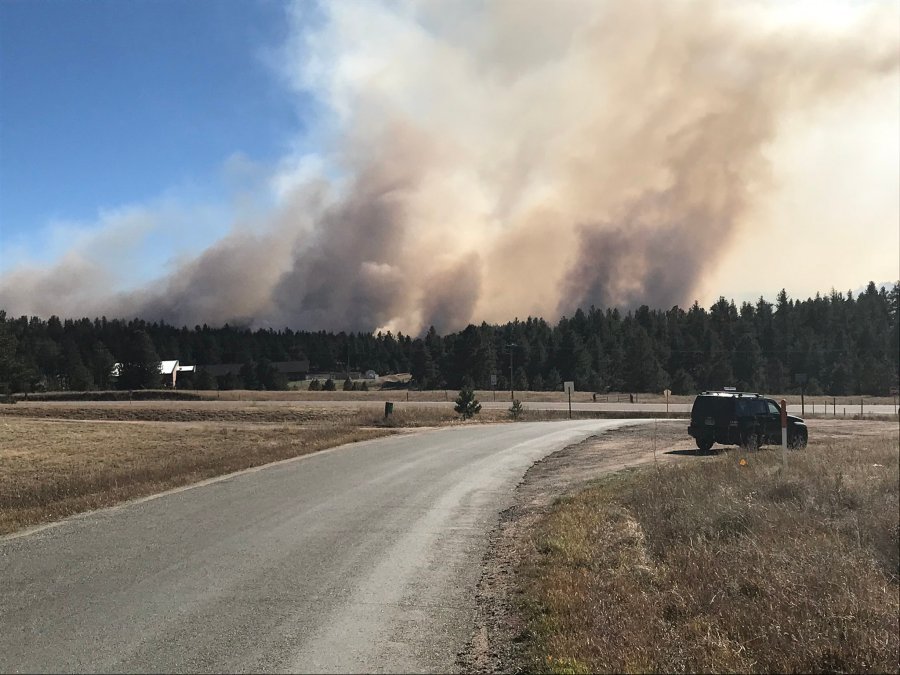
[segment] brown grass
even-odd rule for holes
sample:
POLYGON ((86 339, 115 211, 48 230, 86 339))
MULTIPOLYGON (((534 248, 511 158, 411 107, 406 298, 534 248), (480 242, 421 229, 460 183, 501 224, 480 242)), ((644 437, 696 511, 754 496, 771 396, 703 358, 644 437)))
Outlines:
MULTIPOLYGON (((233 401, 264 400, 306 401, 317 400, 332 400, 381 401, 386 400, 418 402, 452 402, 458 394, 458 390, 439 390, 373 389, 367 392, 346 392, 341 390, 330 392, 299 390, 286 391, 203 391, 197 392, 201 397, 211 400, 233 401)), ((808 408, 814 403, 820 411, 827 399, 828 411, 832 410, 832 402, 836 399, 839 414, 845 406, 849 415, 859 411, 860 398, 864 400, 864 405, 896 403, 897 398, 868 396, 807 396, 804 400, 808 408)), ((523 402, 565 402, 569 399, 564 392, 536 391, 523 391, 517 390, 514 395, 523 402)), ((476 397, 481 401, 509 401, 510 390, 476 390, 476 397)), ((629 392, 612 392, 597 395, 596 403, 629 403, 629 392)), ((641 393, 635 395, 637 403, 665 403, 665 397, 658 393, 641 393)), ((802 397, 798 394, 775 394, 764 392, 766 396, 779 400, 784 397, 789 405, 799 405, 802 397)), ((593 402, 593 392, 579 391, 572 395, 572 402, 593 402)), ((669 399, 670 403, 691 404, 696 395, 673 395, 669 399)))
POLYGON ((349 423, 355 421, 357 412, 351 408, 331 408, 306 404, 238 402, 143 402, 123 403, 101 402, 24 403, 0 409, 0 420, 13 417, 107 421, 154 422, 214 422, 237 423, 300 424, 318 424, 349 423))
MULTIPOLYGON (((134 397, 188 397, 210 401, 233 402, 273 402, 348 401, 371 402, 390 400, 397 402, 452 402, 458 394, 458 390, 435 390, 379 389, 381 382, 370 383, 371 391, 309 391, 305 388, 282 391, 232 390, 204 391, 185 389, 174 390, 151 390, 134 392, 134 397)), ((859 413, 860 399, 867 406, 872 404, 897 405, 897 397, 857 396, 806 396, 805 400, 808 413, 814 410, 822 413, 827 402, 828 415, 832 415, 832 403, 837 402, 839 416, 845 409, 848 416, 859 413)), ((44 399, 81 397, 85 400, 92 400, 106 396, 128 398, 127 391, 105 392, 51 392, 44 394, 29 394, 27 401, 21 393, 13 396, 19 404, 44 399)), ((567 395, 560 391, 517 391, 514 395, 523 402, 567 402, 567 395)), ((476 390, 476 397, 483 402, 495 400, 501 402, 509 400, 510 390, 476 390)), ((597 395, 596 403, 629 403, 629 392, 612 392, 597 395)), ((635 403, 665 403, 665 397, 658 393, 635 393, 635 403)), ((784 397, 789 405, 801 405, 800 394, 780 394, 761 392, 777 401, 784 397)), ((675 404, 691 404, 696 395, 671 395, 668 402, 675 404)), ((593 392, 580 391, 573 394, 572 402, 593 402, 593 392)), ((343 381, 337 381, 338 388, 343 381)))
POLYGON ((746 453, 736 450, 708 459, 617 474, 557 504, 533 531, 532 545, 521 567, 530 669, 543 672, 726 671, 798 672, 839 671, 897 672, 900 661, 898 630, 898 438, 896 426, 887 423, 877 435, 850 437, 817 429, 808 450, 789 454, 784 468, 777 449, 746 453))
POLYGON ((389 432, 346 424, 262 425, 51 421, 5 416, 0 418, 0 534, 191 483, 210 477, 313 452, 340 444, 372 438, 389 432))
MULTIPOLYGON (((393 415, 385 420, 382 408, 330 408, 295 402, 201 402, 147 401, 128 403, 106 402, 26 402, 0 410, 0 534, 250 467, 388 433, 394 428, 463 424, 450 407, 411 408, 398 404, 393 415)), ((485 411, 467 424, 507 421, 509 416, 503 409, 485 411)), ((533 413, 532 419, 559 419, 559 412, 533 413)))
MULTIPOLYGON (((451 403, 444 405, 426 406, 408 405, 402 400, 394 399, 394 415, 386 421, 383 417, 383 402, 360 402, 359 407, 343 406, 329 406, 327 402, 277 401, 146 401, 124 402, 87 401, 45 402, 30 401, 0 408, 0 420, 13 417, 20 417, 62 420, 122 421, 137 422, 201 422, 291 424, 362 424, 397 427, 451 424, 460 420, 451 403)), ((564 410, 537 410, 526 404, 520 420, 525 421, 565 420, 569 414, 564 410)), ((472 422, 499 422, 512 420, 506 405, 498 409, 484 408, 472 422)), ((622 417, 624 413, 575 410, 572 418, 622 417)), ((633 411, 626 414, 630 417, 653 417, 660 413, 633 411)))

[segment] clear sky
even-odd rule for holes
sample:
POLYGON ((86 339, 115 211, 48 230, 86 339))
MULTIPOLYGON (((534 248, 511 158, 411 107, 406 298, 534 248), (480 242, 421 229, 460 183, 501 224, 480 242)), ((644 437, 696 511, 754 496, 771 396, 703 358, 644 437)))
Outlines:
POLYGON ((272 163, 287 152, 287 143, 303 128, 305 111, 296 94, 289 95, 275 70, 267 62, 267 50, 277 47, 288 33, 284 5, 270 0, 201 1, 169 0, 3 0, 0 4, 0 247, 3 251, 2 267, 7 267, 23 254, 40 260, 53 253, 47 250, 46 229, 64 222, 93 223, 101 210, 155 200, 166 194, 212 203, 223 199, 228 178, 222 167, 230 157, 241 155, 258 162, 272 163))
POLYGON ((405 332, 538 315, 553 319, 577 305, 710 304, 720 295, 746 301, 787 289, 794 297, 898 279, 900 266, 900 0, 769 0, 672 2, 660 0, 0 0, 0 307, 13 314, 143 316, 188 324, 233 321, 311 329, 401 329, 405 332))

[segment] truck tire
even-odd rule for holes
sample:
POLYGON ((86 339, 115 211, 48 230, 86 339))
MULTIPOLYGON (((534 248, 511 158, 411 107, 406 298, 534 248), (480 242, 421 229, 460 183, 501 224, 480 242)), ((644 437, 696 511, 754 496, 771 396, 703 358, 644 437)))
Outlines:
POLYGON ((708 453, 711 449, 714 443, 714 441, 710 439, 703 439, 697 438, 696 441, 697 448, 703 453, 708 453))
POLYGON ((794 431, 789 432, 788 443, 788 447, 792 449, 802 449, 806 447, 808 442, 808 432, 804 430, 802 431, 794 431))

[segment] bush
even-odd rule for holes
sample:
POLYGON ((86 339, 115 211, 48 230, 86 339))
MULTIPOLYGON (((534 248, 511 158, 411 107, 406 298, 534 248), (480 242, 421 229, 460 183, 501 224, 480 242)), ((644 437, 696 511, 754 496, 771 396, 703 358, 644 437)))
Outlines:
POLYGON ((470 388, 463 388, 460 392, 455 402, 455 411, 461 416, 463 420, 469 419, 480 412, 482 407, 475 397, 474 391, 470 388))
POLYGON ((336 390, 336 386, 334 380, 330 378, 328 378, 325 383, 324 386, 324 390, 327 391, 334 391, 336 390))
POLYGON ((514 399, 511 406, 509 410, 510 415, 513 420, 518 420, 523 415, 524 411, 524 407, 519 399, 514 399))

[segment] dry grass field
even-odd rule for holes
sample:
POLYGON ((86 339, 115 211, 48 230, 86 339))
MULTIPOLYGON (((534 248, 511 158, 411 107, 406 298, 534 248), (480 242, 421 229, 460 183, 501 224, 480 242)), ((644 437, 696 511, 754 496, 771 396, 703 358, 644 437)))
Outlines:
MULTIPOLYGON (((449 407, 407 408, 399 406, 387 420, 379 407, 331 408, 296 402, 269 403, 212 401, 79 402, 43 403, 30 401, 0 408, 0 535, 9 532, 223 474, 390 433, 402 427, 426 427, 462 423, 449 407)), ((505 410, 486 411, 471 423, 508 420, 505 410)), ((561 417, 561 412, 533 413, 532 419, 561 417)))
POLYGON ((372 438, 390 432, 336 421, 314 424, 250 424, 191 422, 60 421, 0 415, 0 534, 199 481, 210 477, 308 453, 341 444, 372 438))
POLYGON ((814 422, 808 449, 789 453, 784 467, 778 449, 749 452, 733 449, 714 457, 658 465, 610 476, 555 504, 531 531, 531 543, 517 573, 521 583, 528 670, 547 672, 897 672, 900 662, 898 582, 898 435, 896 423, 814 422))
MULTIPOLYGON (((328 401, 307 402, 270 400, 248 401, 141 401, 127 402, 83 401, 49 402, 27 401, 12 405, 0 405, 0 420, 18 417, 42 419, 150 422, 195 422, 301 424, 341 424, 388 426, 431 426, 456 423, 459 418, 453 410, 453 399, 445 405, 423 406, 406 406, 404 400, 395 401, 393 416, 386 421, 383 416, 383 402, 392 399, 383 397, 376 401, 361 401, 359 406, 345 405, 330 405, 328 401)), ((565 419, 568 413, 563 410, 537 410, 525 404, 521 420, 532 421, 565 419)), ((491 409, 485 408, 477 415, 476 422, 500 422, 510 419, 506 403, 501 407, 491 409)), ((575 410, 572 417, 598 417, 598 413, 575 410)), ((611 413, 606 416, 621 416, 621 413, 611 413)), ((640 411, 628 415, 641 416, 640 411)), ((656 413, 643 413, 644 417, 656 413)))
MULTIPOLYGON (((147 396, 156 393, 162 396, 180 395, 194 397, 207 401, 236 402, 249 403, 254 401, 265 402, 352 401, 369 402, 379 402, 387 400, 398 402, 452 402, 458 394, 458 390, 435 390, 379 389, 376 383, 370 391, 309 391, 305 389, 294 389, 283 391, 227 390, 219 391, 173 390, 161 390, 157 392, 144 392, 147 396)), ((844 406, 851 415, 858 411, 861 397, 865 404, 898 405, 897 397, 851 396, 808 396, 804 399, 809 410, 823 411, 826 403, 830 415, 834 402, 840 411, 844 406)), ((517 391, 514 395, 523 402, 567 402, 567 396, 563 392, 535 391, 517 391)), ((510 390, 476 390, 476 396, 481 402, 493 401, 504 402, 509 400, 510 390)), ((628 403, 630 394, 626 392, 613 392, 608 394, 597 394, 597 403, 628 403)), ((660 394, 641 393, 635 395, 635 403, 666 403, 665 397, 660 394)), ((765 394, 779 401, 782 397, 791 405, 800 405, 801 399, 800 394, 765 394)), ((42 397, 78 396, 77 392, 50 393, 30 395, 28 401, 40 401, 42 397)), ((573 394, 572 401, 581 403, 594 402, 593 393, 580 391, 573 394)), ((695 395, 673 395, 669 399, 670 403, 688 404, 693 402, 695 395)), ((85 392, 84 397, 98 396, 103 392, 85 392)), ((15 399, 24 404, 23 395, 17 394, 15 399)), ((117 396, 127 396, 127 392, 111 392, 117 396)))

